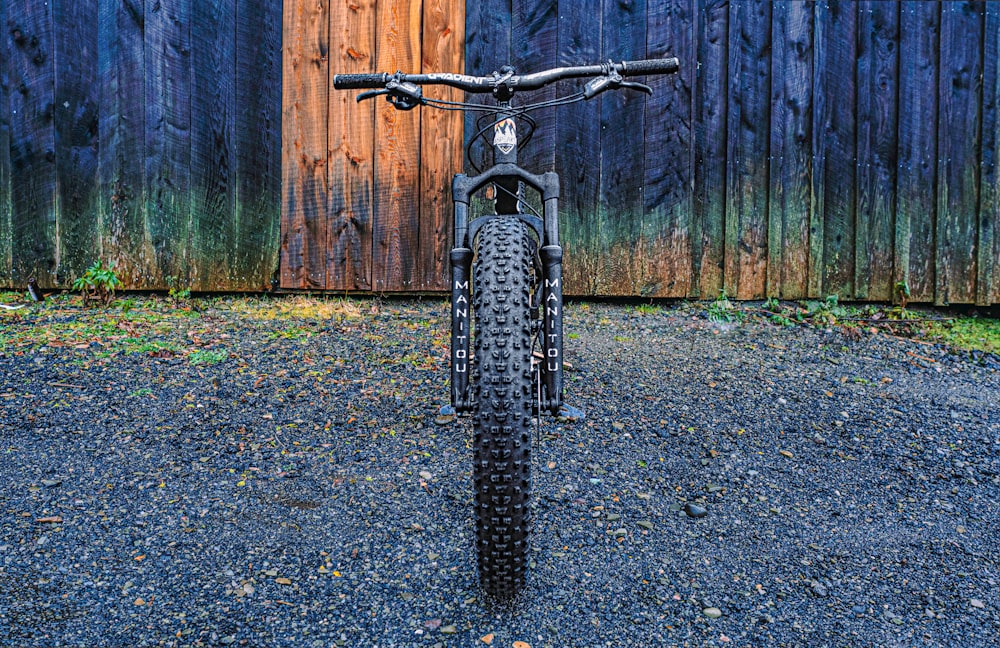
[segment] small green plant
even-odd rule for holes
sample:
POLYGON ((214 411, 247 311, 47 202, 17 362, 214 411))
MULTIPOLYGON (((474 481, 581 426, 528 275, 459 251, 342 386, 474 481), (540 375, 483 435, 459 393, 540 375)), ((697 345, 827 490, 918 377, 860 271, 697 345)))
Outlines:
POLYGON ((659 306, 652 304, 640 304, 635 307, 635 312, 640 315, 647 316, 651 316, 658 315, 663 311, 659 306))
POLYGON ((742 320, 742 314, 733 304, 729 299, 725 289, 722 289, 718 297, 708 306, 708 316, 711 321, 716 322, 730 322, 742 320))
POLYGON ((228 353, 223 350, 203 350, 199 349, 192 352, 188 358, 189 362, 193 365, 214 365, 220 363, 228 357, 228 353))
POLYGON ((895 291, 900 303, 900 308, 905 311, 909 299, 911 295, 911 292, 909 287, 907 281, 903 280, 895 283, 895 291))
POLYGON ((168 276, 164 278, 168 288, 168 296, 175 305, 183 301, 189 300, 191 296, 191 290, 189 286, 182 288, 180 287, 179 278, 175 276, 168 276))
POLYGON ((129 298, 121 301, 119 304, 123 315, 127 315, 134 307, 136 303, 135 298, 129 298))
POLYGON ((112 262, 106 268, 101 261, 97 261, 80 277, 73 282, 72 286, 73 290, 80 291, 83 296, 85 305, 89 305, 93 301, 100 301, 104 306, 108 305, 113 298, 116 290, 122 287, 123 283, 116 274, 112 262))
POLYGON ((772 313, 780 314, 783 310, 779 301, 775 297, 770 297, 765 301, 764 306, 764 310, 768 311, 772 313))

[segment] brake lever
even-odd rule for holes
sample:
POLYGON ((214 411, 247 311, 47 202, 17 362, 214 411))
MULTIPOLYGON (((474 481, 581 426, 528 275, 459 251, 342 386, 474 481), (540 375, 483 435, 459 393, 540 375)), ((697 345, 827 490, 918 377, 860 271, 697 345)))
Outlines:
POLYGON ((388 94, 389 91, 385 89, 381 89, 377 90, 369 91, 361 93, 356 96, 356 101, 359 103, 364 100, 373 98, 379 95, 388 94))
POLYGON ((648 85, 638 82, 625 82, 621 82, 619 87, 625 89, 631 89, 638 90, 645 93, 649 95, 653 95, 653 89, 648 85))
POLYGON ((615 72, 608 73, 610 74, 593 79, 586 84, 584 90, 584 99, 589 99, 607 90, 616 89, 629 89, 638 90, 646 93, 652 96, 653 92, 651 87, 645 84, 637 82, 625 81, 619 73, 615 72))

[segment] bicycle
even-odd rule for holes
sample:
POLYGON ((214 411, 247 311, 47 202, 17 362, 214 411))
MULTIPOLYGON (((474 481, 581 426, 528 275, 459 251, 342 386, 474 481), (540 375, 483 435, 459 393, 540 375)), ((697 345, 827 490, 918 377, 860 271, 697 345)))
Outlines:
POLYGON ((676 57, 556 68, 520 76, 509 65, 484 77, 447 73, 403 74, 335 74, 333 84, 336 89, 370 89, 357 95, 357 102, 383 95, 398 110, 411 110, 419 106, 484 113, 476 124, 479 129, 466 146, 466 155, 476 175, 457 174, 452 182, 454 243, 451 253, 451 405, 456 413, 472 415, 474 434, 473 478, 475 487, 476 535, 480 581, 484 591, 496 598, 510 598, 525 585, 531 516, 530 504, 531 418, 543 412, 557 416, 563 404, 562 248, 559 243, 558 205, 559 177, 551 171, 537 175, 517 166, 517 152, 528 143, 535 125, 528 112, 590 99, 608 90, 631 89, 652 94, 652 87, 623 77, 673 73, 680 69, 676 57), (589 78, 583 89, 563 97, 518 107, 510 103, 516 91, 536 90, 560 80, 589 78), (423 96, 423 85, 448 85, 473 94, 492 94, 496 105, 438 100, 423 96), (470 217, 470 197, 489 186, 493 187, 493 213, 470 217), (472 160, 472 146, 480 137, 493 148, 494 164, 483 171, 472 160), (524 196, 527 187, 541 195, 542 214, 524 196), (528 134, 518 140, 518 122, 528 125, 528 134), (470 339, 475 353, 470 359, 470 339))

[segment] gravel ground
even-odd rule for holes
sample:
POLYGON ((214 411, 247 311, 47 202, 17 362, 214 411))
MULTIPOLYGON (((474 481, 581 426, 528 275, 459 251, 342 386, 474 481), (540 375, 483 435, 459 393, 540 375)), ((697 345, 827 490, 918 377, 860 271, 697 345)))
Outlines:
MULTIPOLYGON (((163 347, 108 353, 104 341, 30 349, 10 343, 0 354, 0 427, 4 432, 0 477, 0 644, 7 646, 515 646, 889 646, 985 646, 1000 643, 998 504, 1000 497, 1000 375, 994 358, 974 362, 930 345, 885 336, 756 323, 716 324, 690 306, 643 314, 627 306, 576 303, 567 309, 568 400, 588 413, 585 422, 542 421, 535 453, 533 564, 527 593, 512 606, 494 607, 478 591, 473 552, 470 423, 435 425, 436 409, 447 399, 447 305, 441 301, 355 302, 354 313, 263 318, 222 301, 158 330, 163 347)), ((0 331, 14 337, 30 318, 3 312, 0 331)), ((46 318, 88 318, 86 311, 63 307, 46 318)))

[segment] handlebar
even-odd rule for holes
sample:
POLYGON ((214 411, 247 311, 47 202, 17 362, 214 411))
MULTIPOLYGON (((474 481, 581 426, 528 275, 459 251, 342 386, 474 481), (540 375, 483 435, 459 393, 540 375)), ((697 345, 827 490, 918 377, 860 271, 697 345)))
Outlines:
POLYGON ((472 93, 491 93, 504 86, 510 91, 519 90, 534 90, 563 79, 593 77, 617 74, 625 77, 652 74, 666 74, 678 71, 680 63, 676 57, 669 58, 614 62, 582 66, 560 67, 524 75, 516 75, 510 67, 485 77, 446 73, 410 74, 399 73, 392 75, 387 73, 365 74, 339 74, 334 76, 333 83, 335 89, 354 89, 383 88, 392 80, 420 85, 446 85, 472 93))

